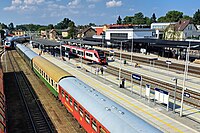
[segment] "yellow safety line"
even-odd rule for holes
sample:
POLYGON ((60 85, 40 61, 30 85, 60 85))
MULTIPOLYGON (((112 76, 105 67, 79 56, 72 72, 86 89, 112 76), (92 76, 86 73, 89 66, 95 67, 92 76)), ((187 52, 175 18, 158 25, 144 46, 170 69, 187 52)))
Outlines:
POLYGON ((127 103, 137 109, 138 109, 144 113, 145 113, 157 120, 166 125, 175 131, 182 133, 184 133, 184 132, 180 130, 168 123, 155 116, 148 112, 137 106, 132 103, 131 103, 127 100, 117 95, 106 89, 102 87, 98 84, 98 86, 104 90, 105 91, 107 91, 111 94, 123 101, 127 103))

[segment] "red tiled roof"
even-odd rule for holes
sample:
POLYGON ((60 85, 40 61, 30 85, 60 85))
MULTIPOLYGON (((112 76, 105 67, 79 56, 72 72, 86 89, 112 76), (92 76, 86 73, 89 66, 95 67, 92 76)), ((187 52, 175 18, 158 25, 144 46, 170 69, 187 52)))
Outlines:
POLYGON ((182 20, 178 21, 175 25, 175 30, 178 31, 182 31, 187 27, 190 22, 190 20, 182 20))
POLYGON ((99 28, 95 28, 96 32, 96 35, 101 35, 101 34, 103 31, 103 27, 99 28))

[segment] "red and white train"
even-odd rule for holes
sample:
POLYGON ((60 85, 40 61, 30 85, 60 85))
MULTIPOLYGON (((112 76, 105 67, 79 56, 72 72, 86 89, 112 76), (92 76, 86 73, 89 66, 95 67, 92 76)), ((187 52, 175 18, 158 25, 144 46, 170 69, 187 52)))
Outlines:
POLYGON ((107 62, 105 54, 102 50, 96 49, 87 49, 83 47, 80 47, 72 45, 64 44, 66 45, 62 45, 62 50, 63 50, 70 55, 71 54, 75 55, 79 57, 82 57, 84 59, 89 60, 93 62, 95 62, 99 64, 107 64, 107 62))

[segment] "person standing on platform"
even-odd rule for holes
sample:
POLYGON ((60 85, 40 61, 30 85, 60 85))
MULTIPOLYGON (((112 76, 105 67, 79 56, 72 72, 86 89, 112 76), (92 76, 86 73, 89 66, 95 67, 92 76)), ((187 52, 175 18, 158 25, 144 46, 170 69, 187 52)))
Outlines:
POLYGON ((100 69, 102 75, 103 77, 103 71, 104 71, 102 66, 100 69))
POLYGON ((97 76, 99 73, 99 68, 97 66, 96 71, 97 76))
POLYGON ((125 78, 123 76, 122 81, 122 85, 121 83, 122 88, 125 88, 125 78))

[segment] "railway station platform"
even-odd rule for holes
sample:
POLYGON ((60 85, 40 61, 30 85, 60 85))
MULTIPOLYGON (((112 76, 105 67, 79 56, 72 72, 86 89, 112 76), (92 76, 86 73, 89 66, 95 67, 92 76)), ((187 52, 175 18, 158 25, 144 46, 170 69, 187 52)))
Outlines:
MULTIPOLYGON (((146 55, 142 53, 139 53, 133 52, 133 56, 142 57, 149 59, 158 58, 158 60, 165 61, 167 60, 172 62, 170 63, 174 63, 183 64, 184 66, 185 62, 184 60, 180 60, 172 58, 161 57, 157 55, 153 54, 148 54, 146 55)), ((108 52, 112 50, 114 53, 120 53, 120 50, 113 48, 104 48, 95 46, 92 48, 95 48, 103 50, 108 51, 108 52)), ((200 69, 200 64, 195 64, 197 63, 190 62, 189 64, 190 66, 199 67, 200 69)), ((131 52, 130 52, 123 50, 122 49, 122 54, 131 55, 131 52)), ((167 70, 167 67, 166 68, 167 70)))
MULTIPOLYGON (((118 103, 143 119, 150 123, 164 132, 168 132, 191 133, 200 132, 200 111, 194 108, 184 104, 184 117, 179 117, 179 108, 176 109, 176 113, 172 113, 171 109, 167 112, 165 107, 157 104, 155 105, 152 101, 148 102, 144 97, 140 97, 137 93, 140 88, 138 85, 133 85, 133 88, 130 88, 131 84, 129 81, 125 83, 126 88, 119 88, 119 81, 117 77, 109 74, 105 71, 103 75, 100 74, 98 75, 95 74, 95 69, 90 66, 81 63, 75 60, 69 60, 63 61, 58 57, 54 57, 48 54, 42 54, 41 56, 54 63, 65 70, 78 78, 87 84, 106 96, 118 103), (131 93, 130 89, 134 91, 134 93, 131 93), (82 66, 82 68, 79 67, 82 66)), ((158 70, 153 70, 151 75, 157 74, 156 77, 162 77, 163 73, 154 72, 158 70)), ((108 65, 113 65, 118 66, 120 62, 116 61, 108 65)), ((133 69, 132 66, 123 66, 123 69, 133 69)), ((149 69, 151 68, 147 68, 142 71, 145 73, 149 73, 149 69)), ((163 78, 165 79, 169 78, 169 83, 172 76, 171 75, 163 78)), ((32 49, 37 53, 40 51, 37 49, 32 49)), ((178 81, 178 85, 181 85, 181 81, 178 81)), ((181 104, 177 101, 177 106, 181 104)), ((170 98, 170 102, 174 101, 170 98)), ((140 68, 133 68, 136 69, 142 69, 140 68)), ((146 92, 142 92, 143 94, 146 92)))

